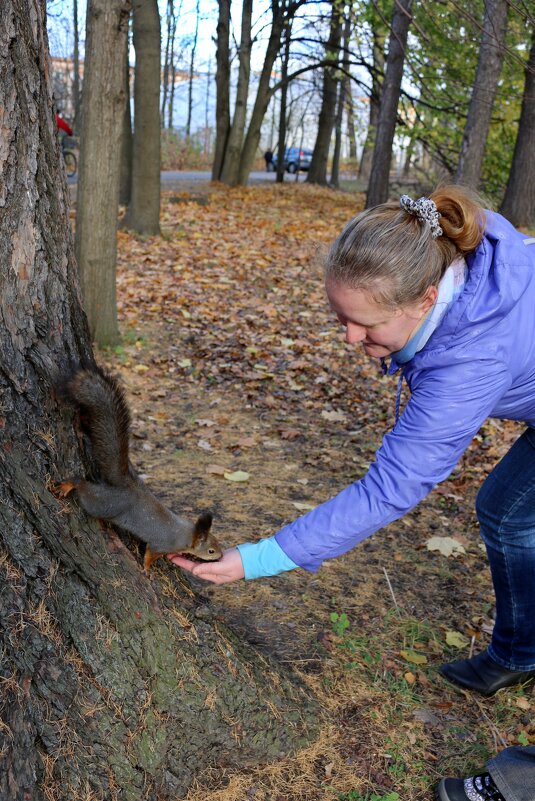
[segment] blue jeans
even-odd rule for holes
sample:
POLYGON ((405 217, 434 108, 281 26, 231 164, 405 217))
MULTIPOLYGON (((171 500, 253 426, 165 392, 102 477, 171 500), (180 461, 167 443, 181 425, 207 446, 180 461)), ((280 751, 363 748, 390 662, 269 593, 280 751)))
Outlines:
POLYGON ((481 534, 487 549, 496 599, 496 620, 491 643, 488 649, 490 656, 503 667, 513 670, 522 671, 535 669, 535 429, 528 428, 489 475, 478 493, 476 508, 481 534))
POLYGON ((535 746, 522 747, 517 746, 505 749, 501 752, 488 763, 487 767, 496 785, 506 801, 535 801, 535 746))

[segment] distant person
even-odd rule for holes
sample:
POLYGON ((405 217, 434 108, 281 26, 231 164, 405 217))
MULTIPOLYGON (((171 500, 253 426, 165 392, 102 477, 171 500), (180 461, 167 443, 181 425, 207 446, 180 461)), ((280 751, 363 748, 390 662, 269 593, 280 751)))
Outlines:
POLYGON ((273 157, 274 155, 271 149, 269 149, 264 153, 264 157, 266 166, 266 171, 272 171, 273 167, 273 157))
POLYGON ((56 113, 56 124, 59 131, 63 131, 65 135, 73 136, 73 130, 67 122, 61 115, 59 109, 56 113))

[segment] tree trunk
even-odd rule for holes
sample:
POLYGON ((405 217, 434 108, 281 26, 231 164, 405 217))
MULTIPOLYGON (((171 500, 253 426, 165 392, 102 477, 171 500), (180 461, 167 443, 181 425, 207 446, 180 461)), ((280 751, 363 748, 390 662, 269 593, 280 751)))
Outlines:
POLYGON ((337 189, 339 186, 339 168, 341 152, 343 116, 346 103, 346 87, 348 84, 349 60, 349 46, 351 30, 351 18, 349 12, 344 23, 343 48, 343 59, 344 75, 340 82, 337 113, 335 123, 335 143, 333 155, 331 178, 331 185, 337 189))
POLYGON ((92 336, 100 346, 115 344, 118 340, 116 300, 116 240, 119 185, 121 130, 125 100, 124 73, 124 52, 126 48, 130 0, 90 0, 87 10, 86 49, 83 89, 83 125, 81 139, 77 200, 76 251, 85 307, 92 336))
POLYGON ((500 210, 515 226, 535 227, 535 70, 535 32, 532 39, 530 55, 526 67, 524 92, 520 120, 510 173, 504 198, 500 210))
POLYGON ((354 114, 354 108, 352 90, 352 83, 349 78, 345 78, 344 81, 346 88, 345 93, 346 99, 347 126, 349 145, 349 159, 355 164, 357 157, 357 147, 356 132, 354 114))
POLYGON ((174 0, 168 0, 166 18, 166 42, 164 62, 163 75, 162 97, 160 117, 160 122, 162 129, 165 124, 165 112, 167 104, 167 100, 169 89, 170 63, 171 45, 171 33, 173 28, 174 16, 174 0))
POLYGON ((246 186, 256 155, 261 135, 261 128, 269 103, 271 95, 270 90, 270 82, 274 63, 280 48, 281 38, 285 23, 291 19, 298 4, 292 4, 285 13, 284 6, 273 0, 272 5, 272 12, 273 16, 271 29, 255 100, 247 132, 242 149, 238 183, 246 186))
MULTIPOLYGON (((86 472, 72 413, 60 404, 53 388, 56 378, 78 364, 92 364, 89 333, 82 307, 69 221, 69 206, 52 109, 51 71, 48 55, 43 0, 3 0, 0 33, 0 107, 11 111, 3 117, 0 237, 0 328, 2 405, 0 463, 0 787, 1 801, 78 801, 91 798, 109 801, 164 801, 183 797, 195 776, 220 765, 222 770, 272 759, 302 744, 313 730, 314 705, 288 672, 252 648, 214 619, 209 603, 195 595, 179 571, 167 564, 147 579, 138 559, 117 535, 88 519, 75 504, 54 497, 51 483, 86 472)), ((105 30, 116 30, 111 0, 107 0, 99 16, 105 30)), ((118 86, 123 87, 121 51, 118 86)), ((95 25, 86 45, 94 42, 95 25)))
POLYGON ((132 178, 133 141, 130 98, 130 70, 128 41, 125 50, 124 77, 124 82, 126 101, 124 106, 122 134, 121 139, 121 154, 120 177, 119 202, 122 205, 127 207, 131 200, 132 178))
POLYGON ((134 124, 131 202, 125 218, 125 226, 142 235, 159 235, 160 191, 160 120, 159 115, 160 79, 160 21, 157 0, 133 0, 133 40, 136 56, 134 87, 134 124))
POLYGON ((80 72, 79 49, 79 32, 78 9, 78 1, 74 0, 73 5, 74 48, 73 51, 73 98, 74 118, 72 127, 75 133, 78 131, 80 123, 80 72))
POLYGON ((199 21, 200 15, 199 0, 197 0, 196 9, 196 24, 194 36, 192 44, 189 75, 188 86, 188 110, 186 126, 186 136, 188 139, 191 135, 191 125, 193 105, 193 86, 194 74, 195 60, 198 38, 199 21))
POLYGON ((308 182, 327 186, 327 166, 332 133, 335 120, 337 93, 339 81, 335 71, 335 66, 338 62, 342 31, 343 9, 337 0, 332 0, 332 6, 329 37, 326 48, 325 59, 334 65, 324 67, 323 80, 322 105, 319 117, 316 141, 307 178, 308 182))
POLYGON ((367 133, 361 156, 359 168, 359 179, 367 183, 370 177, 373 154, 381 101, 382 85, 384 77, 385 57, 386 29, 381 19, 377 18, 374 22, 373 35, 373 67, 371 72, 372 82, 371 92, 369 100, 369 116, 367 133))
POLYGON ((287 108, 288 86, 287 78, 290 53, 291 29, 288 23, 285 30, 284 35, 285 41, 281 67, 281 91, 279 117, 276 181, 278 183, 283 183, 285 171, 285 157, 287 126, 287 108))
POLYGON ((465 127, 456 177, 456 181, 474 189, 479 186, 484 155, 494 102, 503 62, 508 6, 507 0, 486 0, 482 36, 476 73, 465 127))
POLYGON ((219 13, 217 29, 216 74, 216 136, 212 169, 212 181, 220 180, 221 176, 230 128, 230 102, 229 98, 230 80, 230 59, 229 46, 230 24, 230 8, 231 0, 219 0, 219 13))
POLYGON ((397 113, 408 33, 411 20, 411 12, 412 0, 396 0, 392 22, 392 30, 390 35, 386 69, 381 99, 381 103, 367 197, 366 208, 388 201, 389 175, 392 153, 392 149, 397 118, 397 113))
POLYGON ((225 183, 232 186, 236 185, 238 181, 241 151, 245 130, 249 84, 252 41, 251 36, 252 14, 253 0, 243 0, 242 10, 241 37, 239 52, 239 71, 234 114, 225 151, 223 168, 221 174, 221 180, 225 183))

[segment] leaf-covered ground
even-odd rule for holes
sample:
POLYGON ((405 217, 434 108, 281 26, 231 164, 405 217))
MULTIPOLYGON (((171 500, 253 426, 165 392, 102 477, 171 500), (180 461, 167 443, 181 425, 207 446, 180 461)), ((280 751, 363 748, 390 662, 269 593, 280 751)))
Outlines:
MULTIPOLYGON (((343 333, 327 306, 322 288, 321 254, 345 222, 362 207, 362 197, 299 185, 233 189, 209 186, 163 198, 161 238, 137 238, 125 232, 120 233, 119 298, 123 346, 101 358, 124 378, 134 417, 132 460, 154 490, 173 508, 191 516, 208 507, 215 513, 215 532, 227 546, 268 535, 363 475, 385 431, 393 425, 396 378, 383 378, 378 365, 344 342, 343 333), (222 476, 239 470, 250 475, 247 481, 235 482, 222 476)), ((339 801, 416 801, 433 798, 432 788, 442 775, 459 774, 481 767, 487 756, 506 744, 535 742, 535 699, 530 688, 506 691, 490 701, 456 690, 439 677, 437 666, 485 646, 492 626, 493 593, 473 509, 476 487, 519 431, 513 425, 488 422, 450 478, 410 514, 312 575, 299 570, 271 579, 217 587, 202 585, 222 615, 244 636, 301 674, 324 708, 320 740, 293 758, 233 776, 223 770, 201 776, 188 801, 286 801, 332 799, 339 801), (448 557, 425 546, 433 536, 455 538, 465 551, 448 557)), ((176 568, 166 564, 154 568, 156 574, 176 568)), ((237 748, 242 735, 236 721, 237 748)))

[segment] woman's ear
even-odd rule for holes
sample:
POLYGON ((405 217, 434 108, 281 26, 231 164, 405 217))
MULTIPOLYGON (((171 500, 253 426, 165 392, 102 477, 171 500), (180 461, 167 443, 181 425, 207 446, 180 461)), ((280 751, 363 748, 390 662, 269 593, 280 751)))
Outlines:
POLYGON ((420 302, 420 308, 423 316, 429 311, 436 301, 438 294, 438 289, 433 284, 427 288, 420 302))

